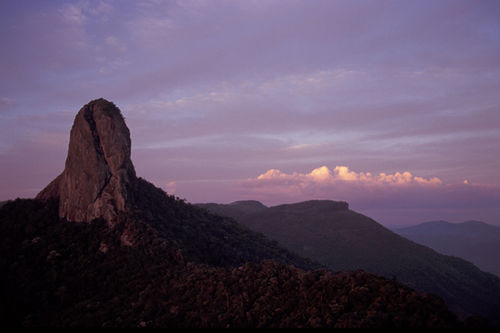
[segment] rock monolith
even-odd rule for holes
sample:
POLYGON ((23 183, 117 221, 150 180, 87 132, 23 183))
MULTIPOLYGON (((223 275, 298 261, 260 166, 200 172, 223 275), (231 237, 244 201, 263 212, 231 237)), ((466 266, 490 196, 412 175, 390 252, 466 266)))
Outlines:
POLYGON ((46 201, 54 199, 59 201, 59 216, 69 221, 80 222, 89 222, 97 218, 102 218, 112 224, 119 213, 125 211, 132 205, 134 188, 137 181, 135 170, 131 160, 131 143, 130 134, 120 110, 112 103, 102 98, 90 102, 81 109, 76 116, 71 131, 67 158, 64 171, 37 195, 37 199, 46 201))

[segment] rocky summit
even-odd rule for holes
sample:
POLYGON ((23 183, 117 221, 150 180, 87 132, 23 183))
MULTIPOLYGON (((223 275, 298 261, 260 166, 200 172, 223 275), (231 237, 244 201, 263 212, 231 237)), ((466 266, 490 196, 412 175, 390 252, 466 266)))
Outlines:
POLYGON ((137 180, 134 167, 131 161, 131 145, 130 134, 120 110, 112 103, 102 98, 90 102, 81 109, 76 116, 71 130, 69 146, 64 171, 37 195, 37 199, 44 201, 55 200, 59 201, 59 216, 69 221, 80 222, 101 218, 105 219, 109 224, 113 224, 119 212, 124 211, 132 204, 134 190, 137 180))

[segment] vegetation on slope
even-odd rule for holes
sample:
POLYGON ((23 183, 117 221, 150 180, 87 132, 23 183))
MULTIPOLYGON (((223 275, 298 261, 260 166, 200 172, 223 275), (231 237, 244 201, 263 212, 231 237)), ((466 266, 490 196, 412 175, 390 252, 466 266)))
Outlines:
POLYGON ((500 320, 500 279, 493 275, 481 271, 472 264, 459 258, 442 255, 429 248, 410 241, 392 232, 370 218, 349 209, 345 202, 321 201, 317 200, 293 204, 281 205, 269 208, 252 201, 237 202, 228 205, 210 204, 198 205, 218 214, 232 217, 241 223, 276 240, 288 249, 325 265, 333 271, 355 270, 360 269, 390 278, 394 277, 403 283, 418 290, 437 294, 445 300, 453 310, 464 316, 473 314, 487 317, 493 320, 500 320))
MULTIPOLYGON (((58 219, 57 205, 53 203, 43 204, 34 200, 17 200, 6 204, 0 211, 0 268, 2 272, 0 284, 0 318, 6 326, 120 327, 415 327, 449 327, 462 325, 438 297, 418 293, 394 281, 363 272, 333 274, 325 270, 308 271, 275 262, 246 263, 242 265, 226 268, 243 259, 230 260, 222 243, 220 250, 206 244, 189 244, 194 241, 210 243, 210 236, 191 236, 184 234, 201 232, 210 235, 220 221, 223 227, 218 233, 225 233, 224 220, 208 222, 202 220, 203 227, 200 231, 193 227, 205 213, 169 196, 169 217, 161 222, 154 217, 165 212, 151 211, 147 222, 134 216, 123 216, 122 221, 113 228, 108 227, 104 221, 96 220, 89 223, 72 223, 58 219), (214 264, 219 253, 225 258, 214 264), (200 249, 212 252, 199 256, 200 249), (186 230, 182 230, 180 224, 186 223, 186 230)), ((228 231, 224 236, 231 237, 233 231, 228 231)))

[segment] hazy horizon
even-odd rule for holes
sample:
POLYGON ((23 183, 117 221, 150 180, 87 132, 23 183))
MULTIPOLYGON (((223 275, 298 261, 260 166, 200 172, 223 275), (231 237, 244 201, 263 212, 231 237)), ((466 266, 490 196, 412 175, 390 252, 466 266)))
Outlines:
POLYGON ((63 170, 72 122, 78 110, 91 100, 102 97, 114 102, 123 112, 132 137, 132 158, 138 175, 169 192, 194 203, 205 202, 227 203, 239 200, 257 200, 269 206, 318 199, 347 201, 351 208, 385 225, 410 225, 432 220, 458 221, 477 220, 500 226, 500 3, 496 1, 259 1, 147 1, 77 0, 73 1, 7 1, 0 3, 2 58, 0 68, 0 201, 34 196, 63 170))

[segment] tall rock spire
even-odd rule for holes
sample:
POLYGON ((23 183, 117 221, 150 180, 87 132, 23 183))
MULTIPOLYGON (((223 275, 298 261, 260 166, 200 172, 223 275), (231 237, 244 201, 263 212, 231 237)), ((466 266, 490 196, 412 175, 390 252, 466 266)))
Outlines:
POLYGON ((131 145, 130 134, 120 110, 112 103, 101 98, 90 102, 81 109, 76 116, 71 131, 67 158, 64 171, 37 195, 37 199, 46 201, 52 199, 59 200, 59 216, 69 221, 81 222, 90 221, 96 218, 103 218, 112 224, 115 220, 118 213, 129 208, 133 200, 133 190, 137 180, 134 167, 131 160, 131 145))

